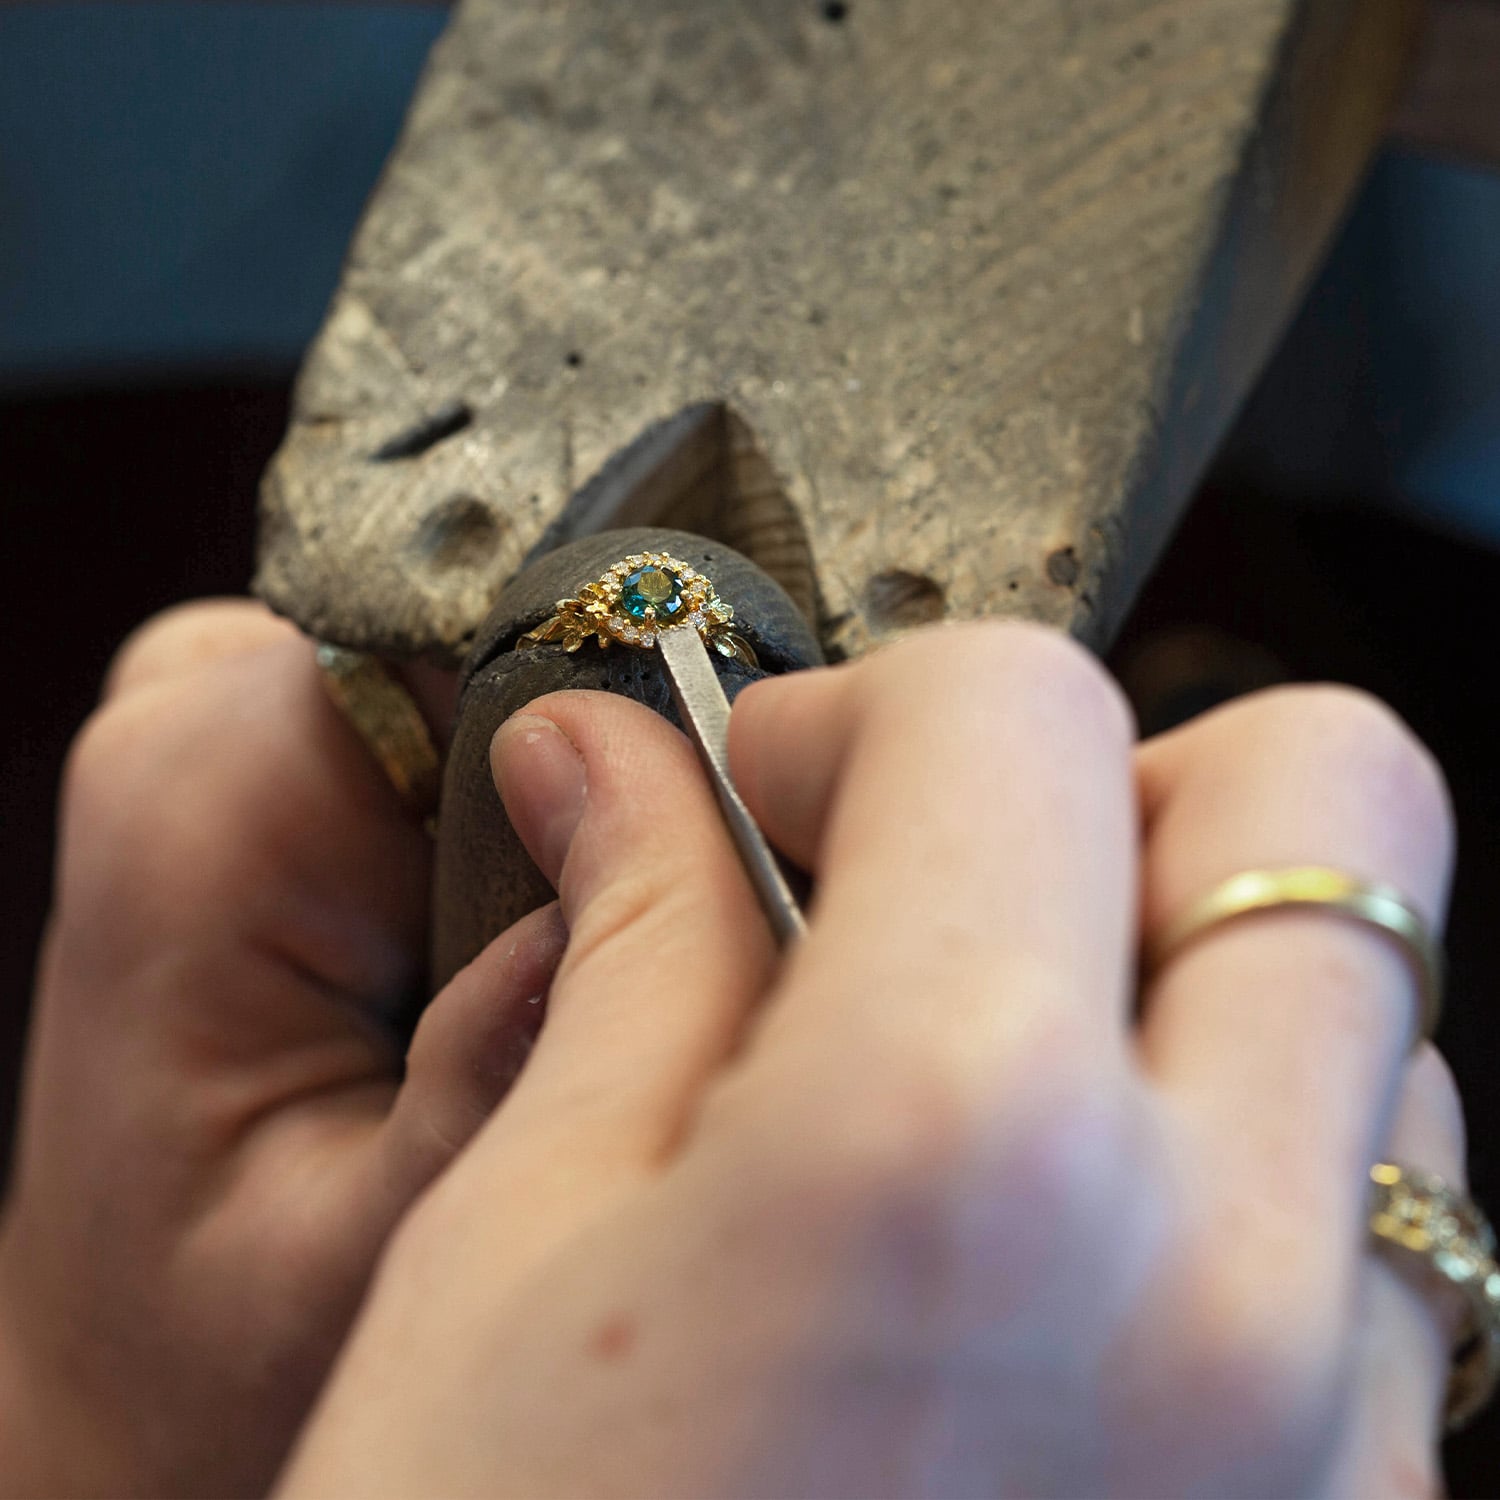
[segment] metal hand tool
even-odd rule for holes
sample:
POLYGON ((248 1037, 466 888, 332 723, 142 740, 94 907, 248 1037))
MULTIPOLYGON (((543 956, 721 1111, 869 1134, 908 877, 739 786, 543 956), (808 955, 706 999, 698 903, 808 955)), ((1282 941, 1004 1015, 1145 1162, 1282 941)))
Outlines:
POLYGON ((806 921, 781 864, 735 788, 729 769, 728 735, 731 709, 705 645, 695 629, 685 626, 661 632, 657 645, 684 725, 707 771, 736 848, 780 944, 785 946, 805 935, 806 921))

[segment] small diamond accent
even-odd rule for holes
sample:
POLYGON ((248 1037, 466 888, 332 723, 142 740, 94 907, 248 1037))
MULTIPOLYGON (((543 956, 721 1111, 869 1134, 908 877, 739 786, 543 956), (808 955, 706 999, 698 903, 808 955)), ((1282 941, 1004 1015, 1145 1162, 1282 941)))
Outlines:
POLYGON ((640 649, 652 649, 663 631, 687 624, 716 652, 754 664, 753 649, 728 629, 735 615, 732 607, 718 597, 712 581, 697 569, 663 551, 651 549, 617 560, 593 581, 582 586, 577 597, 558 600, 555 615, 524 635, 519 646, 558 643, 572 653, 593 636, 601 648, 617 643, 640 649))

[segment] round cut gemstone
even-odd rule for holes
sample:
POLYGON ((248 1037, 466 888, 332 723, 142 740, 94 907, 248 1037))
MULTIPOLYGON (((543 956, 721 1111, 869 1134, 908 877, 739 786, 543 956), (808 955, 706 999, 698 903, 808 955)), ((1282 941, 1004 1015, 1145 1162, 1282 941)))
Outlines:
POLYGON ((626 615, 635 620, 646 619, 648 609, 654 611, 654 617, 662 621, 673 619, 686 606, 682 594, 682 581, 675 572, 653 563, 646 563, 629 574, 623 581, 617 607, 626 615))

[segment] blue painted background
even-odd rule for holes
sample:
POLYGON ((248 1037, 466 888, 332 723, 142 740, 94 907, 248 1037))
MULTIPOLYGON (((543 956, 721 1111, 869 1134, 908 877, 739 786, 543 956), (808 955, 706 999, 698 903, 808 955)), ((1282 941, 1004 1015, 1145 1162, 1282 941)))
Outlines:
POLYGON ((1274 490, 1304 497, 1368 498, 1417 513, 1442 528, 1500 543, 1500 175, 1391 150, 1378 163, 1302 314, 1285 342, 1234 440, 1235 457, 1274 490))
MULTIPOLYGON (((105 1, 87 4, 0 4, 0 390, 292 364, 317 326, 359 211, 379 172, 444 11, 440 6, 105 1)), ((1234 442, 1237 458, 1279 488, 1309 494, 1361 495, 1417 509, 1440 525, 1500 538, 1500 176, 1392 152, 1380 163, 1335 254, 1234 442)))
POLYGON ((338 4, 128 3, 0 4, 0 378, 6 385, 91 377, 106 369, 289 363, 316 330, 357 216, 392 145, 427 50, 446 18, 441 7, 338 4))

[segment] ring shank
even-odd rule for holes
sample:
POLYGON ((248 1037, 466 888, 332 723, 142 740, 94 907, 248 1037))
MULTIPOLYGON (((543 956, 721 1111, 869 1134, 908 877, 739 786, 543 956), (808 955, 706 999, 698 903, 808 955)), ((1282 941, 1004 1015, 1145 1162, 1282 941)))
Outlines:
POLYGON ((1298 907, 1319 909, 1363 924, 1392 937, 1406 956, 1418 985, 1419 1011, 1415 1042, 1433 1035, 1440 1019, 1443 982, 1442 952, 1421 916, 1399 891, 1390 886, 1367 882, 1330 867, 1309 866, 1284 869, 1260 869, 1241 872, 1215 887, 1161 931, 1148 946, 1145 970, 1153 975, 1199 938, 1221 924, 1255 914, 1298 907))

